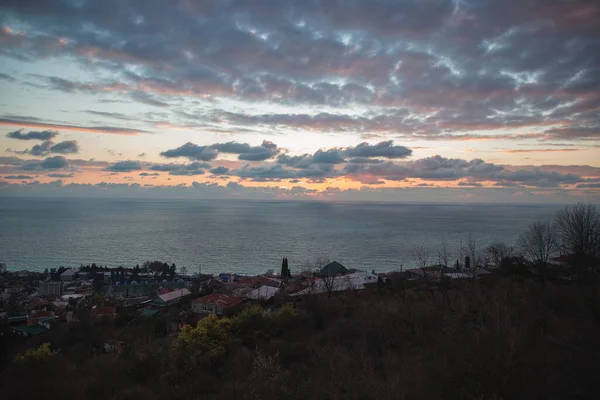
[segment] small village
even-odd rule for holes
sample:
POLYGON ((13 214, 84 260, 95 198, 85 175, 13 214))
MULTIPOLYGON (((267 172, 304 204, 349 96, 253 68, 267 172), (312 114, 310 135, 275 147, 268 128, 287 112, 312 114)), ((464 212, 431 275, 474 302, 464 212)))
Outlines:
MULTIPOLYGON (((193 325, 208 315, 232 315, 249 305, 258 304, 268 308, 289 303, 298 304, 305 296, 329 294, 334 292, 359 291, 384 285, 399 274, 408 279, 415 281, 427 279, 438 280, 442 277, 454 279, 464 279, 484 276, 491 273, 483 267, 466 273, 446 266, 442 272, 439 266, 409 269, 401 272, 379 273, 349 269, 335 261, 327 263, 320 269, 293 274, 289 271, 288 262, 284 257, 281 273, 275 274, 271 271, 262 275, 250 276, 229 273, 189 275, 175 272, 174 268, 159 262, 149 263, 154 272, 141 272, 140 266, 130 269, 120 268, 110 269, 94 265, 76 268, 61 268, 43 272, 22 271, 10 272, 5 270, 0 276, 0 316, 8 334, 26 337, 42 335, 64 324, 77 324, 82 314, 87 314, 95 325, 116 326, 116 321, 129 321, 164 316, 168 333, 176 333, 187 325, 193 325)), ((114 337, 103 345, 107 352, 117 351, 126 343, 114 337)))

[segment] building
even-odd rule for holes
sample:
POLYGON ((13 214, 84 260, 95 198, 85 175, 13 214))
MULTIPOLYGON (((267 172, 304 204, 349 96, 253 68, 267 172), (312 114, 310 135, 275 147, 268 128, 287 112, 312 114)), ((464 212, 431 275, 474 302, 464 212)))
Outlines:
POLYGON ((43 310, 47 309, 51 307, 52 303, 46 299, 42 298, 34 298, 23 308, 28 311, 39 310, 43 310))
POLYGON ((267 300, 273 297, 279 290, 278 288, 270 286, 264 285, 260 287, 253 290, 245 296, 247 299, 258 300, 267 300))
POLYGON ((39 311, 27 313, 27 316, 21 316, 17 318, 19 322, 26 322, 26 324, 9 327, 11 331, 16 334, 27 337, 47 332, 51 328, 53 324, 58 322, 58 317, 51 311, 39 311))
POLYGON ((363 290, 366 284, 373 284, 377 282, 377 275, 365 272, 359 271, 354 273, 343 275, 333 275, 323 278, 315 278, 308 282, 306 288, 290 294, 292 296, 299 296, 316 294, 342 291, 363 290))
POLYGON ((63 283, 61 282, 56 282, 48 281, 46 282, 40 282, 39 285, 39 291, 42 296, 49 296, 51 295, 60 296, 62 295, 63 287, 63 283))
POLYGON ((91 311, 90 315, 96 320, 101 320, 105 318, 107 318, 110 320, 114 320, 116 317, 116 309, 115 307, 103 306, 98 306, 94 308, 91 311))
POLYGON ((223 294, 214 293, 197 299, 192 301, 192 311, 201 314, 213 314, 222 315, 224 312, 232 310, 241 305, 244 299, 240 297, 223 294))
POLYGON ((336 261, 333 261, 321 269, 317 274, 317 276, 325 277, 327 276, 328 277, 348 274, 349 270, 341 264, 336 261))
POLYGON ((77 270, 73 268, 68 268, 70 269, 66 269, 60 276, 61 281, 65 282, 66 281, 72 281, 76 279, 76 276, 78 271, 77 270))
POLYGON ((192 293, 187 289, 183 288, 183 289, 164 291, 156 298, 149 304, 160 307, 166 307, 177 303, 187 296, 192 293))

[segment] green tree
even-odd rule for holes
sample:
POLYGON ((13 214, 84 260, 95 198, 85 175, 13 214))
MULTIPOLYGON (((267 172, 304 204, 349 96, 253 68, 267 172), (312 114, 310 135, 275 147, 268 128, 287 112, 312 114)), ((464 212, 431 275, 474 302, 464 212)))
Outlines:
POLYGON ((59 353, 59 349, 55 350, 51 349, 50 343, 46 342, 37 347, 38 348, 29 349, 22 353, 17 354, 15 357, 15 362, 24 362, 30 360, 42 360, 50 358, 55 356, 59 353))

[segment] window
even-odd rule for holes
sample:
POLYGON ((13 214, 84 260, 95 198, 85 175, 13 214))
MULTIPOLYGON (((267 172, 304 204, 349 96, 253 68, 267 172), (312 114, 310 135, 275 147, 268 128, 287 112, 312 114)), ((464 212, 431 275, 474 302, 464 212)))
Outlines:
POLYGON ((207 311, 207 307, 204 303, 202 306, 202 311, 207 311))

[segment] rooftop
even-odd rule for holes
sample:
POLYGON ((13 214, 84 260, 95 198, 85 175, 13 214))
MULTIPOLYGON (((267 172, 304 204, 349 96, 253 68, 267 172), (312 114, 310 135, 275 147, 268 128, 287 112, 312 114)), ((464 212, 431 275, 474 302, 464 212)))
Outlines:
POLYGON ((210 304, 216 304, 220 305, 224 307, 229 307, 241 302, 244 300, 242 297, 232 296, 224 294, 213 293, 209 295, 193 300, 193 303, 210 304))

